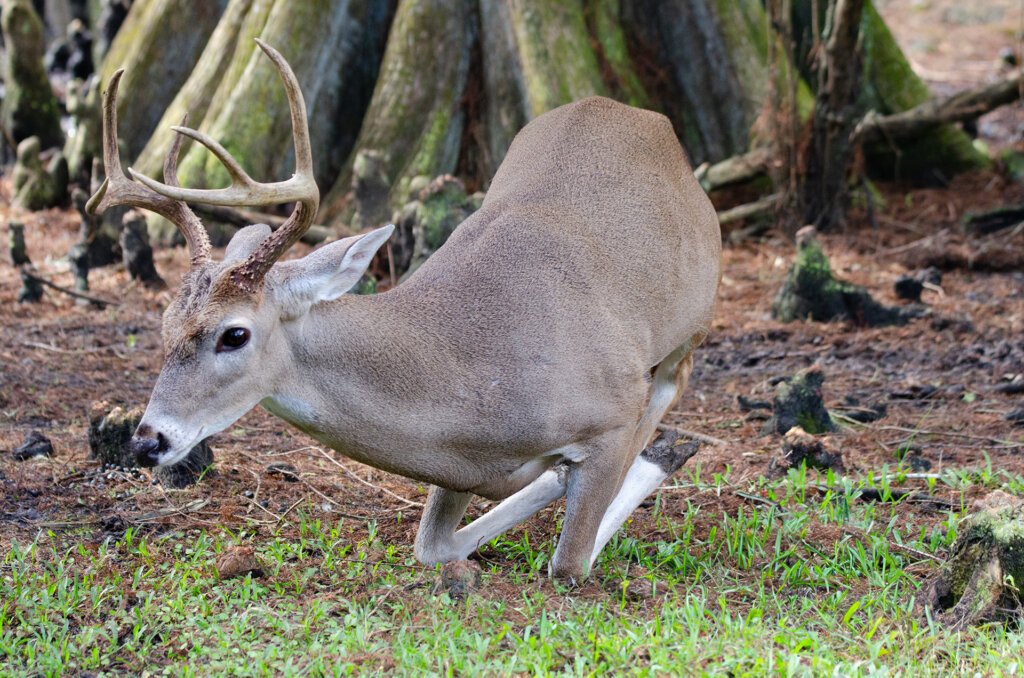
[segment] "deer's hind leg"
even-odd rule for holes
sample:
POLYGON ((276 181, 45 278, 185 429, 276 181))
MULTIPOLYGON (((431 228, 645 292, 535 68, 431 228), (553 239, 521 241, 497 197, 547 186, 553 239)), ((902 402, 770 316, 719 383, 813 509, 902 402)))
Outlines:
POLYGON ((621 484, 619 491, 603 515, 588 565, 593 565, 605 545, 639 505, 669 476, 681 467, 692 454, 670 450, 662 454, 655 453, 646 448, 647 443, 662 418, 678 401, 687 383, 693 368, 693 350, 704 340, 704 332, 697 334, 662 361, 655 370, 652 394, 646 410, 638 425, 632 441, 633 450, 642 451, 629 467, 621 484))

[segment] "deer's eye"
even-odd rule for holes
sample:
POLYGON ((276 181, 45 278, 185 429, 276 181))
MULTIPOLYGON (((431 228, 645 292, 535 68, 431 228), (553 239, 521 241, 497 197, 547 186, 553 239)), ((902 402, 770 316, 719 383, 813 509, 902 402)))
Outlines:
POLYGON ((235 327, 224 331, 219 340, 216 349, 217 352, 236 350, 244 346, 248 341, 250 337, 250 332, 247 328, 235 327))

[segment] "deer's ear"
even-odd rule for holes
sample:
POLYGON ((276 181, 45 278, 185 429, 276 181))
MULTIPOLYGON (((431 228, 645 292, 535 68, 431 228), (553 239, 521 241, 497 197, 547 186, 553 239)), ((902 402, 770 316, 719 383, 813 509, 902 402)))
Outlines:
POLYGON ((325 245, 302 259, 282 262, 274 266, 268 274, 275 297, 293 313, 301 312, 316 303, 336 299, 352 288, 364 274, 377 250, 385 243, 394 231, 394 225, 388 225, 362 235, 347 238, 325 245))
POLYGON ((271 235, 271 228, 265 224, 253 224, 240 229, 231 239, 225 251, 224 261, 234 261, 246 259, 259 245, 264 240, 271 235))

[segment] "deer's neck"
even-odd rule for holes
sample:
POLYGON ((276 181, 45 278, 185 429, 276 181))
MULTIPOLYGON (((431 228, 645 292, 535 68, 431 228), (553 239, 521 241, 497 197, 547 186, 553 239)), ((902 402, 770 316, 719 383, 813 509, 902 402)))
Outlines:
POLYGON ((331 447, 360 460, 376 457, 421 434, 425 419, 439 416, 455 370, 441 339, 430 327, 430 314, 419 304, 408 305, 399 290, 368 296, 346 295, 336 301, 314 307, 307 315, 284 326, 292 364, 278 380, 271 395, 261 402, 267 409, 331 447), (381 439, 385 430, 388 440, 381 439), (419 306, 414 313, 408 309, 419 306))

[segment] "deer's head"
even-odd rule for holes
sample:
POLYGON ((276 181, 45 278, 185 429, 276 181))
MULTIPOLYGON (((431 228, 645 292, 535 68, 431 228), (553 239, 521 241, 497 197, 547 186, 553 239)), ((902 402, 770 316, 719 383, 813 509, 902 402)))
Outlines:
POLYGON ((149 209, 172 221, 183 233, 190 253, 191 267, 163 318, 164 364, 145 413, 131 444, 140 466, 176 464, 203 438, 226 428, 273 391, 276 380, 290 367, 283 324, 301 318, 317 303, 337 298, 358 282, 376 251, 394 231, 392 226, 331 243, 301 259, 277 263, 282 254, 308 229, 318 209, 319 195, 313 173, 305 105, 293 71, 277 51, 257 39, 259 46, 276 65, 286 88, 291 113, 296 163, 295 175, 278 183, 256 183, 218 142, 197 131, 180 125, 173 128, 178 134, 164 161, 164 184, 121 167, 117 147, 116 94, 122 71, 115 73, 104 96, 104 163, 107 178, 86 207, 92 214, 119 204, 149 209), (222 261, 211 260, 208 234, 186 202, 228 206, 259 206, 296 202, 294 211, 275 233, 264 224, 248 225, 231 239, 222 261), (208 190, 181 188, 177 179, 177 160, 183 135, 202 143, 222 162, 233 180, 228 188, 208 190))

